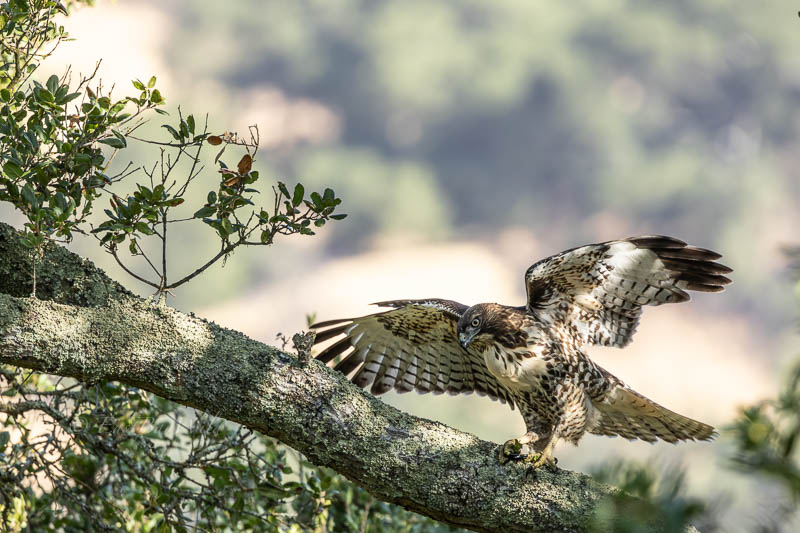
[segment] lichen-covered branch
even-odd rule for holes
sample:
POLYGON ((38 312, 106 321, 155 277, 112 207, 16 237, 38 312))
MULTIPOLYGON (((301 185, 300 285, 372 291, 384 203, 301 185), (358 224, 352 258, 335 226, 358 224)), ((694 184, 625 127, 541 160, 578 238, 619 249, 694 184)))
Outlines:
POLYGON ((203 320, 135 298, 86 261, 57 246, 49 246, 38 270, 40 299, 49 296, 51 300, 23 298, 30 290, 24 248, 16 246, 14 230, 0 223, 0 363, 88 381, 113 380, 143 388, 165 398, 244 425, 274 437, 302 452, 315 464, 329 466, 381 498, 448 523, 480 531, 586 531, 598 501, 617 492, 583 475, 562 470, 537 472, 535 478, 525 476, 525 466, 497 464, 496 445, 435 422, 411 416, 381 402, 316 361, 299 358, 203 320))

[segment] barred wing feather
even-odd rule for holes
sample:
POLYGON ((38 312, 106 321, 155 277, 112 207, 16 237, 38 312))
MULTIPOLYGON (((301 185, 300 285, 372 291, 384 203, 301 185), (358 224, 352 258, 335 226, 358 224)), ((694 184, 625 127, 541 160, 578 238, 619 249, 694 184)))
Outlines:
POLYGON ((468 306, 446 299, 388 301, 374 304, 395 309, 362 317, 321 322, 312 326, 317 332, 315 345, 336 338, 338 339, 315 357, 324 363, 336 360, 334 369, 348 375, 352 374, 351 381, 361 387, 369 387, 372 394, 381 394, 393 389, 402 392, 410 391, 458 394, 475 392, 514 406, 511 395, 489 372, 481 355, 459 346, 456 331, 458 320, 468 306))

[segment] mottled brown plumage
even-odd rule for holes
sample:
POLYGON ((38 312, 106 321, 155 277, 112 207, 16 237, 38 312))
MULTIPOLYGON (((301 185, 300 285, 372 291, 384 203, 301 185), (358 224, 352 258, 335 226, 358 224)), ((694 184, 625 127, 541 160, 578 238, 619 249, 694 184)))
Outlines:
POLYGON ((375 304, 394 309, 358 318, 315 323, 317 345, 341 336, 316 357, 325 363, 336 360, 334 368, 350 376, 353 382, 378 394, 391 390, 459 394, 476 392, 519 408, 526 423, 527 434, 506 444, 501 451, 501 460, 520 457, 520 445, 534 450, 534 466, 553 462, 552 449, 559 438, 576 444, 585 432, 650 441, 708 440, 715 434, 712 427, 668 410, 627 387, 622 381, 593 362, 585 353, 589 344, 624 347, 631 341, 644 306, 689 301, 688 291, 718 292, 731 280, 723 276, 732 270, 714 261, 721 255, 665 236, 643 236, 574 248, 533 264, 525 274, 528 303, 520 308, 485 302, 471 307, 453 301, 440 299, 386 301, 375 304))

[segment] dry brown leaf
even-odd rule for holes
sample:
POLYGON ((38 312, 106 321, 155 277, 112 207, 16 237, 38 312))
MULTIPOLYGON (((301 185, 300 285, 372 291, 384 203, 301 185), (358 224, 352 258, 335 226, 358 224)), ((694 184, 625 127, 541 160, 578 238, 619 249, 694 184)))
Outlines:
POLYGON ((241 174, 246 174, 250 172, 252 165, 252 158, 249 154, 245 154, 239 162, 238 165, 238 172, 241 174))

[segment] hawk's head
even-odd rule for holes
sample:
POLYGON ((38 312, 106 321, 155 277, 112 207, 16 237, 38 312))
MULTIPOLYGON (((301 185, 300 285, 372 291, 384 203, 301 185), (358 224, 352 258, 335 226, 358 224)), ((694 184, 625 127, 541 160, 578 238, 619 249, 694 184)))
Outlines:
POLYGON ((490 343, 494 342, 510 348, 526 344, 527 334, 521 327, 524 320, 524 312, 518 309, 492 303, 476 304, 466 310, 457 324, 457 331, 459 343, 465 349, 474 343, 480 352, 490 343))

